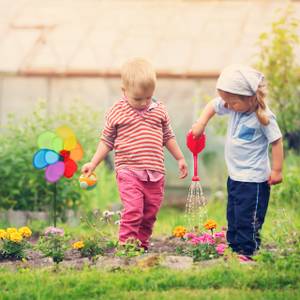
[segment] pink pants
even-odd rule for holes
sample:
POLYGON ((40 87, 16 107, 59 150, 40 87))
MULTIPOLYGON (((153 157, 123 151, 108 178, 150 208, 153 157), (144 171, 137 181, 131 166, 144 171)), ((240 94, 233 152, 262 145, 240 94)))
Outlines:
POLYGON ((141 241, 142 247, 147 248, 149 243, 149 239, 152 233, 153 226, 164 195, 164 178, 163 178, 157 182, 143 181, 139 180, 136 176, 133 175, 121 173, 117 175, 117 181, 120 195, 124 208, 122 212, 119 233, 119 241, 124 242, 131 237, 135 238, 141 241))

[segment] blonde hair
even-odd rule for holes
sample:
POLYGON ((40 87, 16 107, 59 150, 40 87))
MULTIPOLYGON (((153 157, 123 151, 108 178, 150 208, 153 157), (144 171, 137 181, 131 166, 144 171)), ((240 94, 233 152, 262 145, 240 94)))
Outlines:
POLYGON ((258 119, 261 124, 265 126, 269 124, 269 118, 266 113, 266 109, 267 107, 266 102, 267 90, 267 86, 265 81, 263 79, 259 84, 256 93, 256 95, 255 99, 257 103, 255 112, 258 119))
POLYGON ((135 58, 128 61, 122 66, 121 71, 121 77, 124 89, 129 88, 138 87, 146 90, 150 88, 154 89, 156 84, 156 73, 152 65, 146 60, 142 58, 135 58))

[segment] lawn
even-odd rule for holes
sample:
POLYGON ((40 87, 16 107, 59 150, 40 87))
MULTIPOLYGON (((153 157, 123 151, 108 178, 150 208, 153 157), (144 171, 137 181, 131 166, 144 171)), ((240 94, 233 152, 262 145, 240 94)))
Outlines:
POLYGON ((206 269, 195 269, 187 271, 170 271, 163 268, 135 269, 113 272, 105 272, 87 269, 80 271, 73 271, 60 270, 56 272, 49 270, 42 270, 32 271, 24 269, 14 273, 3 271, 0 274, 1 291, 0 299, 85 299, 137 299, 141 297, 145 299, 179 299, 183 297, 189 299, 300 299, 298 267, 263 264, 252 266, 239 264, 235 262, 230 262, 206 269))
MULTIPOLYGON (((290 255, 285 255, 285 249, 292 245, 285 245, 287 236, 295 234, 299 227, 299 209, 293 207, 289 204, 279 203, 275 201, 271 201, 263 232, 264 240, 262 254, 258 256, 258 262, 253 265, 242 265, 232 258, 227 261, 220 261, 219 264, 204 268, 196 264, 192 269, 183 271, 170 270, 162 267, 139 268, 135 267, 111 271, 104 271, 100 269, 87 267, 82 270, 75 270, 65 269, 61 267, 56 271, 52 268, 32 270, 25 268, 21 268, 14 272, 4 269, 0 269, 0 282, 1 290, 0 299, 85 299, 183 299, 300 299, 300 280, 299 269, 300 265, 299 250, 297 244, 290 255), (270 256, 267 250, 270 245, 277 247, 281 254, 270 256)), ((176 209, 164 207, 160 212, 154 231, 154 238, 170 236, 173 227, 184 223, 184 213, 176 209)), ((208 205, 209 216, 215 219, 220 226, 225 225, 225 201, 211 201, 208 205)), ((69 228, 71 233, 75 235, 86 234, 87 230, 83 225, 76 228, 69 228)), ((116 227, 110 227, 109 231, 112 236, 117 234, 116 227)))

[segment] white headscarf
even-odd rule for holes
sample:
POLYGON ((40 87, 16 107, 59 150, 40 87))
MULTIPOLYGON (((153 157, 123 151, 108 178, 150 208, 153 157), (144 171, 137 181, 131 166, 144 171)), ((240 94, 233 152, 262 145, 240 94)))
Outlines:
POLYGON ((261 82, 264 77, 264 75, 258 71, 250 67, 242 65, 230 65, 223 70, 220 75, 217 82, 217 89, 234 94, 247 96, 251 96, 255 95, 258 88, 259 83, 261 82))

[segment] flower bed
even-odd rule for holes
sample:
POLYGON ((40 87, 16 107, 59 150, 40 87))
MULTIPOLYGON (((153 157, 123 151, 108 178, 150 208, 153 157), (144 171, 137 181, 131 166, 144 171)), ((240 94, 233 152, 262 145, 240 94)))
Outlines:
MULTIPOLYGON (((118 223, 119 212, 116 213, 105 211, 101 214, 98 210, 89 215, 81 219, 91 229, 90 234, 75 238, 60 228, 54 227, 47 227, 40 235, 37 240, 29 240, 32 235, 31 229, 27 227, 0 229, 0 262, 4 263, 16 261, 27 262, 32 265, 42 266, 46 264, 58 264, 64 261, 81 261, 86 258, 92 265, 99 257, 104 256, 112 258, 133 259, 145 254, 144 249, 140 246, 140 242, 131 238, 123 245, 119 245, 118 242, 109 238, 102 232, 105 225, 114 226, 118 223)), ((225 237, 225 231, 216 231, 217 225, 213 220, 208 220, 204 225, 202 231, 198 229, 189 232, 185 227, 181 226, 174 228, 172 237, 153 240, 148 251, 152 254, 177 256, 188 256, 192 257, 193 261, 199 261, 208 260, 222 256, 227 248, 225 237)))
POLYGON ((177 247, 177 253, 193 257, 193 261, 199 261, 212 259, 217 258, 224 255, 225 252, 228 247, 226 240, 226 234, 225 230, 213 232, 217 227, 217 223, 213 220, 209 220, 202 226, 206 231, 202 230, 202 231, 198 228, 191 232, 187 232, 186 228, 182 226, 177 226, 173 231, 173 237, 181 239, 183 243, 177 247))

